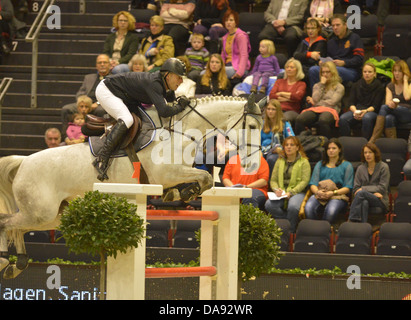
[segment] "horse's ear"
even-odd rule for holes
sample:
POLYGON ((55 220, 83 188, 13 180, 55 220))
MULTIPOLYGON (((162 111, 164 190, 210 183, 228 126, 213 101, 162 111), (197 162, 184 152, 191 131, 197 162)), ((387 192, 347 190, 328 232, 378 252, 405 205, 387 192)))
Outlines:
POLYGON ((253 114, 260 115, 261 113, 261 108, 255 102, 255 97, 254 93, 251 93, 248 97, 247 105, 248 113, 253 114))

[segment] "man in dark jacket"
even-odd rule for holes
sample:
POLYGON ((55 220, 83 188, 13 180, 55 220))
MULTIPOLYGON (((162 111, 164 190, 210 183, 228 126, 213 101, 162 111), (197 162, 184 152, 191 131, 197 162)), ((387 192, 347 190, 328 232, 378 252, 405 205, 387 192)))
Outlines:
POLYGON ((103 109, 114 118, 117 122, 109 133, 104 145, 93 164, 99 173, 98 179, 102 181, 108 178, 106 174, 111 153, 116 149, 126 134, 128 129, 133 125, 134 121, 130 111, 142 104, 154 104, 160 117, 170 117, 182 111, 189 104, 189 100, 183 96, 179 98, 178 103, 174 102, 176 98, 174 92, 183 81, 182 77, 186 74, 185 66, 183 62, 175 58, 170 58, 162 65, 161 70, 153 73, 143 72, 138 72, 122 73, 110 76, 101 81, 96 90, 96 96, 103 109))
MULTIPOLYGON (((364 46, 362 41, 358 34, 352 32, 348 29, 346 17, 341 14, 335 14, 330 21, 333 29, 333 33, 327 43, 327 51, 328 57, 325 59, 332 59, 336 66, 339 74, 343 82, 355 82, 360 78, 361 70, 364 60, 364 46)), ((311 89, 319 80, 319 66, 314 66, 309 69, 309 78, 311 89)))

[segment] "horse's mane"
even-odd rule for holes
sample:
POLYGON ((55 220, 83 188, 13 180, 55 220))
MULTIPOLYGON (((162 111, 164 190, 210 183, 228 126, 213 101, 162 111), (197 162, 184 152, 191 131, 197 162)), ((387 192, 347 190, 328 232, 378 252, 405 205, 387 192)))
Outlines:
POLYGON ((241 97, 227 96, 204 96, 206 97, 196 98, 195 100, 197 104, 201 103, 202 104, 210 102, 225 101, 247 101, 246 99, 241 97))

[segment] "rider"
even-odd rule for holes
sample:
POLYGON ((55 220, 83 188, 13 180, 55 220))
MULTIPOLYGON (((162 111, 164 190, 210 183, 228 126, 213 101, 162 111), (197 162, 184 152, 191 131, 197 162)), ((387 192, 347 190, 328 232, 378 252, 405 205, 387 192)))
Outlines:
POLYGON ((108 134, 104 145, 93 163, 99 174, 98 179, 102 181, 109 178, 106 174, 110 157, 112 153, 120 143, 126 134, 128 129, 132 126, 134 121, 132 116, 130 110, 135 110, 141 103, 148 104, 154 104, 160 117, 170 117, 182 111, 190 103, 189 99, 184 96, 180 97, 177 102, 174 92, 183 81, 182 77, 186 75, 186 71, 184 63, 180 60, 176 58, 168 58, 164 63, 159 71, 151 73, 145 72, 137 72, 121 73, 107 77, 99 83, 96 89, 96 96, 103 109, 112 117, 118 121, 108 134))

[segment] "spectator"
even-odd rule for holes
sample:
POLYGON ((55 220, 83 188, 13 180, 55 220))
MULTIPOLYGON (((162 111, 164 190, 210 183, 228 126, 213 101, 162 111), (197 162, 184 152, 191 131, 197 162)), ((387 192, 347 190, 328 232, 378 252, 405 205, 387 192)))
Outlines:
POLYGON ((302 100, 306 93, 306 83, 303 81, 304 75, 300 61, 292 58, 285 63, 285 73, 283 79, 277 79, 272 89, 269 94, 269 99, 276 99, 280 101, 282 110, 284 113, 284 117, 285 121, 289 121, 294 127, 295 120, 301 111, 302 100))
POLYGON ((195 8, 195 0, 167 0, 161 5, 160 15, 164 20, 164 33, 168 35, 173 38, 174 43, 176 52, 175 51, 176 56, 183 55, 185 51, 193 23, 193 16, 195 8))
POLYGON ((320 23, 321 27, 321 31, 324 36, 329 36, 332 32, 332 28, 330 24, 331 19, 333 15, 337 13, 341 14, 345 13, 343 8, 339 0, 313 0, 310 5, 310 16, 315 19, 320 23))
POLYGON ((252 188, 252 194, 251 198, 246 198, 242 199, 242 203, 247 205, 250 204, 264 211, 264 205, 267 199, 269 172, 268 164, 265 159, 261 156, 259 169, 253 174, 244 173, 239 155, 235 155, 230 158, 224 169, 223 178, 223 183, 225 187, 239 187, 252 188))
MULTIPOLYGON (((404 175, 407 180, 410 180, 411 178, 411 158, 407 160, 403 168, 404 175)), ((408 153, 411 153, 411 131, 408 138, 408 153)))
POLYGON ((398 60, 394 64, 392 68, 393 77, 391 82, 386 87, 385 104, 381 106, 379 113, 376 120, 372 136, 368 142, 374 143, 380 136, 385 127, 385 136, 389 138, 397 138, 396 127, 398 123, 402 124, 411 122, 411 89, 410 78, 411 74, 408 66, 406 62, 402 60, 398 60))
POLYGON ((270 179, 270 186, 277 197, 286 196, 276 200, 268 199, 265 204, 265 209, 275 219, 289 219, 291 227, 290 230, 293 234, 297 228, 299 210, 306 193, 311 174, 311 167, 307 157, 304 152, 301 144, 297 137, 292 136, 285 139, 283 143, 283 147, 278 160, 275 164, 273 172, 270 179))
POLYGON ((205 73, 201 77, 198 82, 196 88, 196 95, 223 95, 227 96, 231 95, 232 88, 229 80, 226 74, 224 62, 220 54, 212 54, 205 68, 205 73))
POLYGON ((135 54, 130 60, 128 64, 128 66, 131 72, 144 72, 148 71, 148 67, 147 60, 144 55, 140 54, 135 54))
MULTIPOLYGON (((74 119, 75 115, 79 114, 83 116, 84 122, 88 113, 90 113, 92 104, 92 100, 88 96, 84 95, 77 97, 77 112, 72 115, 71 114, 71 119, 74 119)), ((70 126, 70 124, 73 124, 73 120, 66 125, 66 136, 64 140, 65 145, 70 145, 76 143, 82 142, 83 141, 78 141, 78 139, 74 139, 77 140, 73 142, 73 137, 72 139, 73 133, 73 129, 76 130, 80 131, 81 127, 76 129, 72 128, 69 130, 70 126), (69 132, 70 132, 71 136, 71 138, 68 133, 69 132)), ((86 136, 83 134, 85 139, 86 136)))
POLYGON ((203 72, 209 59, 210 54, 208 50, 204 47, 204 36, 199 33, 194 33, 191 37, 191 47, 187 48, 184 54, 185 54, 190 62, 191 66, 191 70, 188 74, 188 78, 196 82, 197 82, 200 76, 201 72, 203 72))
POLYGON ((279 101, 275 99, 271 99, 268 103, 264 109, 263 114, 263 127, 261 131, 261 143, 263 155, 269 165, 270 175, 271 173, 280 153, 282 150, 282 145, 285 138, 290 136, 294 136, 294 133, 289 122, 283 120, 283 113, 281 109, 281 105, 279 101))
POLYGON ((265 95, 269 82, 269 77, 276 76, 280 73, 280 69, 277 57, 275 55, 275 48, 274 43, 270 40, 265 39, 260 41, 259 49, 260 55, 258 55, 255 61, 254 66, 251 72, 253 79, 251 90, 252 93, 257 93, 257 89, 261 79, 261 82, 259 92, 265 95))
POLYGON ((369 208, 374 207, 381 208, 384 214, 386 214, 388 210, 388 193, 390 178, 390 173, 388 165, 385 162, 381 161, 381 155, 380 151, 376 145, 369 143, 362 148, 361 157, 362 164, 357 169, 355 174, 353 192, 353 199, 350 207, 349 220, 353 222, 367 222, 369 208))
POLYGON ((230 6, 228 0, 196 0, 196 7, 194 13, 194 24, 193 33, 200 33, 205 37, 209 37, 210 49, 210 53, 219 53, 219 39, 227 33, 227 31, 224 27, 222 23, 223 17, 225 13, 230 6))
POLYGON ((10 24, 11 24, 14 16, 14 10, 13 6, 9 0, 0 0, 0 64, 2 55, 9 55, 12 50, 12 44, 10 24))
POLYGON ((66 131, 67 138, 65 140, 66 144, 69 145, 74 144, 81 143, 85 141, 86 137, 82 132, 81 129, 83 125, 85 122, 85 116, 81 113, 75 113, 73 116, 73 121, 69 123, 68 127, 66 131))
POLYGON ((48 148, 52 148, 61 146, 61 133, 59 129, 55 128, 50 128, 45 131, 45 142, 48 148))
POLYGON ((230 9, 226 11, 226 12, 223 18, 223 23, 228 32, 222 37, 222 48, 221 55, 225 65, 225 69, 228 77, 232 83, 233 86, 240 81, 247 73, 251 66, 249 59, 249 54, 251 50, 251 47, 248 34, 239 28, 239 13, 230 9))
MULTIPOLYGON (((110 59, 106 54, 101 54, 97 56, 96 62, 96 66, 97 72, 88 74, 84 77, 83 82, 81 86, 76 94, 76 102, 79 96, 85 95, 91 98, 92 102, 90 113, 97 116, 104 116, 106 113, 97 100, 95 93, 95 90, 100 81, 110 74, 110 59)), ((61 115, 62 125, 62 131, 65 135, 67 128, 68 123, 70 120, 73 113, 77 112, 77 102, 75 103, 68 104, 62 107, 61 115)))
POLYGON ((324 147, 323 160, 318 162, 315 166, 309 183, 310 189, 313 194, 308 200, 305 206, 305 210, 306 218, 311 219, 321 219, 329 221, 333 225, 338 215, 344 213, 348 206, 348 195, 351 191, 353 187, 354 171, 352 164, 343 158, 343 149, 341 143, 335 138, 328 140, 324 147), (320 212, 323 212, 322 217, 320 212))
POLYGON ((338 126, 339 118, 339 114, 341 110, 341 101, 344 95, 345 89, 341 83, 341 79, 333 62, 329 61, 322 64, 320 68, 321 78, 320 82, 315 84, 312 93, 312 97, 308 96, 306 99, 307 103, 312 106, 302 111, 300 115, 296 118, 295 127, 296 134, 299 135, 307 127, 311 127, 318 122, 319 130, 320 134, 329 138, 331 137, 331 128, 338 126))
POLYGON ((366 62, 363 67, 362 78, 353 85, 350 91, 349 106, 350 104, 349 110, 341 115, 339 123, 339 128, 340 136, 351 136, 351 129, 358 124, 361 124, 362 136, 368 140, 371 138, 374 126, 384 95, 384 89, 382 84, 378 78, 375 65, 369 62, 366 62))
POLYGON ((175 51, 174 43, 172 38, 164 33, 164 22, 163 18, 157 15, 155 15, 150 18, 150 30, 151 34, 147 37, 142 40, 141 45, 139 49, 139 53, 143 54, 146 58, 148 62, 148 66, 147 71, 154 72, 160 70, 160 68, 167 59, 174 57, 175 51))
POLYGON ((271 0, 264 14, 264 19, 267 24, 265 26, 258 36, 259 40, 267 39, 271 40, 275 43, 276 39, 280 38, 284 39, 288 53, 288 58, 292 57, 301 39, 303 34, 301 29, 303 25, 304 17, 305 12, 308 6, 308 0, 284 0, 280 1, 276 0, 271 0))
POLYGON ((112 74, 123 72, 129 72, 128 63, 132 57, 138 50, 139 40, 137 33, 134 31, 136 21, 133 15, 126 11, 121 11, 114 15, 112 21, 112 25, 115 30, 116 31, 107 36, 104 44, 104 48, 102 53, 106 54, 110 57, 111 71, 112 74))
MULTIPOLYGON (((196 82, 195 82, 187 77, 188 76, 183 76, 183 81, 175 91, 175 93, 176 97, 185 96, 189 98, 194 98, 196 89, 196 82)), ((186 56, 179 56, 176 58, 180 60, 185 64, 186 68, 186 74, 190 72, 191 68, 191 64, 186 56)))
POLYGON ((294 58, 301 62, 307 85, 309 80, 307 79, 309 68, 313 66, 319 65, 320 59, 321 57, 325 57, 327 53, 327 43, 325 38, 320 35, 321 31, 321 25, 317 20, 313 18, 309 18, 305 25, 305 30, 307 37, 301 41, 294 53, 294 58))
MULTIPOLYGON (((360 71, 364 61, 364 48, 363 43, 359 35, 348 29, 347 24, 347 20, 345 16, 341 14, 335 14, 331 19, 331 24, 333 29, 333 33, 327 41, 327 53, 328 57, 323 59, 333 61, 337 67, 338 72, 344 83, 357 81, 360 76, 360 71)), ((319 66, 314 66, 309 69, 309 78, 311 89, 319 80, 319 66)))

